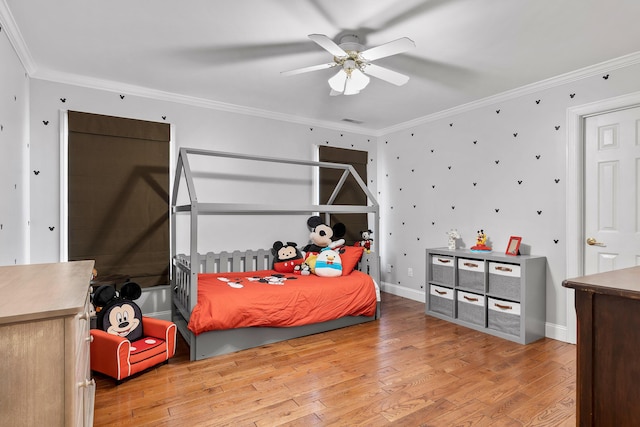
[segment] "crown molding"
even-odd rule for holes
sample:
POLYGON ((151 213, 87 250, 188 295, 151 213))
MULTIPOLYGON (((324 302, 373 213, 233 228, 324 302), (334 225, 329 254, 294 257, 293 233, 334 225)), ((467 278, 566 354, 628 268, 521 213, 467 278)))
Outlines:
POLYGON ((0 0, 0 23, 19 59, 28 75, 31 76, 36 70, 36 66, 23 38, 8 7, 5 0, 0 0))
POLYGON ((428 123, 483 107, 510 100, 527 95, 594 76, 606 72, 640 63, 640 51, 627 55, 547 79, 475 101, 457 106, 452 108, 379 130, 375 136, 383 136, 392 133, 412 128, 419 125, 428 123))
POLYGON ((355 125, 338 125, 333 122, 318 120, 266 110, 180 94, 134 85, 113 81, 66 73, 62 73, 48 70, 41 70, 30 77, 34 79, 42 80, 100 90, 170 102, 184 104, 197 107, 241 114, 299 124, 355 133, 374 137, 374 130, 355 125))
POLYGON ((152 99, 241 114, 298 124, 354 133, 369 136, 380 137, 462 113, 587 78, 605 72, 640 63, 640 52, 634 53, 577 70, 498 94, 487 97, 392 126, 380 129, 367 128, 359 125, 319 120, 250 107, 162 91, 144 87, 72 74, 38 69, 7 5, 5 0, 0 0, 0 23, 9 40, 30 78, 143 97, 152 99))

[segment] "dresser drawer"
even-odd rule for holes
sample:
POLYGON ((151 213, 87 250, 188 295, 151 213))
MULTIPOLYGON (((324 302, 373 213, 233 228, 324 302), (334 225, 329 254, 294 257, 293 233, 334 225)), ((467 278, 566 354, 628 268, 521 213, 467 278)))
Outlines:
POLYGON ((458 279, 457 286, 466 290, 476 291, 481 293, 485 291, 485 262, 481 260, 458 258, 458 279))
POLYGON ((432 255, 431 258, 431 267, 432 275, 431 279, 432 281, 451 286, 453 286, 454 282, 454 266, 455 262, 453 257, 444 256, 436 255, 432 255))
POLYGON ((485 296, 461 291, 457 290, 456 294, 457 318, 466 322, 482 326, 484 327, 486 322, 485 305, 485 296))
POLYGON ((516 336, 520 336, 521 312, 521 308, 519 303, 488 297, 488 313, 487 324, 488 328, 516 336))
POLYGON ((488 293, 494 296, 516 301, 520 301, 521 283, 521 269, 520 265, 509 264, 493 262, 489 262, 488 293))
POLYGON ((449 317, 453 317, 454 305, 454 296, 453 289, 435 285, 430 285, 429 306, 429 310, 438 313, 445 315, 449 317))

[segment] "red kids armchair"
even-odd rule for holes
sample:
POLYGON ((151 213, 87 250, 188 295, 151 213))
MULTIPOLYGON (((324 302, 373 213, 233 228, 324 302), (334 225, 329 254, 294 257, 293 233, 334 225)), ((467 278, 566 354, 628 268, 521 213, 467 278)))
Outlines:
POLYGON ((100 309, 97 316, 97 329, 90 330, 92 338, 90 350, 91 370, 113 377, 118 383, 122 380, 144 370, 165 362, 175 354, 176 340, 176 325, 172 322, 143 316, 139 307, 133 300, 138 298, 141 294, 141 289, 136 283, 128 282, 123 285, 119 295, 112 286, 107 285, 99 287, 94 294, 93 300, 96 310, 100 309))

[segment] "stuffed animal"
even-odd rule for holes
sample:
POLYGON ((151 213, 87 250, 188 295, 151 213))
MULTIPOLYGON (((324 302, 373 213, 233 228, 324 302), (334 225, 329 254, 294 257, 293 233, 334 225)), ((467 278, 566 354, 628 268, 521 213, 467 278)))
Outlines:
POLYGON ((357 242, 356 242, 354 246, 360 246, 364 247, 366 252, 369 253, 371 252, 371 244, 373 241, 372 237, 373 231, 371 230, 365 230, 360 232, 362 240, 357 242))
POLYGON ((339 251, 334 248, 344 245, 344 238, 330 243, 328 247, 322 249, 315 259, 315 268, 314 273, 319 276, 324 277, 336 277, 342 275, 342 263, 339 252, 339 251))
POLYGON ((295 266, 293 274, 299 275, 306 276, 311 274, 311 267, 309 263, 305 262, 295 266))
POLYGON ((310 236, 311 243, 307 244, 302 250, 306 253, 319 253, 324 248, 329 246, 332 242, 334 238, 337 239, 343 238, 346 232, 346 226, 342 223, 336 223, 333 228, 325 224, 319 216, 312 216, 307 221, 307 225, 311 231, 310 236))
POLYGON ((273 270, 282 273, 294 273, 295 267, 303 263, 303 256, 301 252, 297 247, 297 244, 293 242, 288 242, 285 244, 280 241, 275 241, 271 250, 274 257, 273 266, 273 270))
POLYGON ((141 288, 137 283, 131 282, 127 282, 122 287, 119 294, 112 285, 102 285, 95 292, 93 298, 93 302, 96 308, 100 308, 97 317, 97 328, 105 331, 110 334, 125 337, 130 341, 135 341, 143 337, 142 313, 140 307, 133 301, 141 296, 141 288))

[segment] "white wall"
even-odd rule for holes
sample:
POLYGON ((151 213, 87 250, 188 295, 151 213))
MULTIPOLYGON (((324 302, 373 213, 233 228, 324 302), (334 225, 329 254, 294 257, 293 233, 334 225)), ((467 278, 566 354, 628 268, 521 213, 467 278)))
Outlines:
MULTIPOLYGON (((375 139, 365 135, 192 105, 110 91, 33 79, 31 83, 31 167, 41 173, 31 176, 31 262, 57 262, 60 258, 60 112, 69 110, 170 123, 173 131, 174 153, 178 147, 191 147, 233 152, 299 159, 313 159, 316 144, 320 144, 369 151, 372 159, 370 176, 375 176, 375 139)), ((268 248, 277 240, 291 240, 303 245, 309 240, 305 216, 297 218, 235 216, 227 218, 217 227, 210 223, 212 218, 204 218, 202 223, 213 228, 200 232, 201 251, 268 248)), ((271 191, 251 180, 243 190, 228 187, 226 182, 215 187, 202 185, 198 196, 200 201, 214 201, 237 202, 244 198, 247 203, 257 198, 281 200, 306 198, 302 203, 311 201, 310 187, 311 179, 308 174, 301 177, 286 177, 285 181, 271 181, 271 191), (225 200, 207 199, 215 194, 222 194, 225 200), (284 185, 291 187, 288 192, 277 191, 284 185)), ((203 169, 207 174, 243 176, 256 175, 254 170, 243 171, 219 165, 203 169)), ((186 228, 180 234, 178 242, 185 243, 186 228)))
POLYGON ((446 230, 457 228, 467 249, 475 243, 476 231, 483 228, 495 251, 504 253, 510 235, 522 236, 523 253, 547 256, 547 327, 556 330, 553 334, 562 335, 567 316, 565 290, 560 284, 566 277, 566 192, 567 109, 573 107, 640 90, 640 65, 631 64, 620 68, 616 68, 594 67, 594 73, 583 72, 577 80, 566 76, 556 83, 546 82, 472 105, 460 107, 387 134, 378 141, 379 164, 378 169, 382 227, 381 248, 383 277, 389 291, 414 298, 424 298, 425 270, 425 248, 447 246, 446 230), (413 277, 408 276, 408 268, 413 268, 413 277), (391 273, 386 272, 391 264, 391 273))
POLYGON ((28 78, 25 71, 4 31, 0 28, 0 193, 0 265, 24 264, 28 262, 28 234, 29 230, 27 213, 28 205, 28 182, 29 166, 28 149, 29 141, 28 118, 29 111, 28 78))

